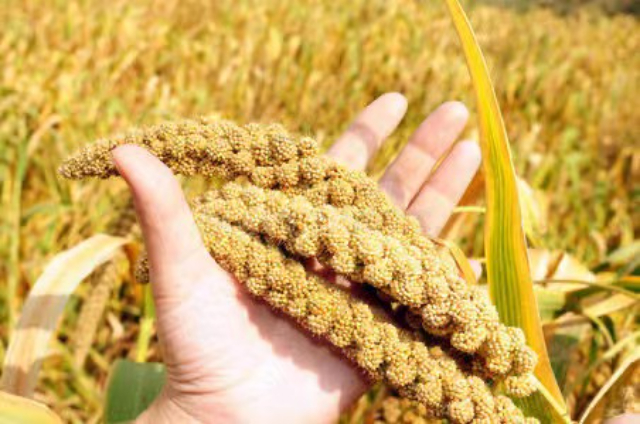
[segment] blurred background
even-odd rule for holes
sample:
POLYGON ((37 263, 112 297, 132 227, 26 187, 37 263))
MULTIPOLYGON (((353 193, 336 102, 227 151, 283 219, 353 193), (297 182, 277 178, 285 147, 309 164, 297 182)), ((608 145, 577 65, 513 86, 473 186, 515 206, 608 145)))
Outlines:
MULTIPOLYGON (((279 0, 170 0, 164 1, 4 0, 0 9, 0 253, 0 361, 26 294, 52 256, 99 232, 136 236, 127 209, 126 189, 121 181, 69 183, 55 173, 61 160, 85 142, 130 128, 176 118, 219 113, 236 121, 281 122, 293 130, 314 135, 328 146, 363 106, 385 91, 399 91, 409 99, 409 112, 399 131, 391 138, 369 169, 378 176, 422 119, 440 103, 453 99, 464 101, 473 113, 467 136, 477 137, 474 96, 461 50, 443 1, 353 0, 346 2, 279 0)), ((640 268, 640 101, 640 2, 636 0, 487 0, 464 3, 489 64, 510 137, 525 206, 532 262, 540 294, 552 300, 540 302, 554 368, 574 416, 578 416, 601 387, 607 384, 629 347, 638 346, 638 301, 624 291, 637 291, 640 268), (606 289, 610 283, 622 291, 606 289)), ((69 303, 40 377, 36 399, 48 404, 69 423, 100 422, 104 384, 114 359, 135 356, 144 298, 123 257, 102 268, 80 287, 69 303)), ((445 232, 471 256, 482 260, 483 182, 480 174, 445 232)), ((344 416, 344 422, 417 422, 415 406, 401 402, 377 387, 344 416)), ((628 372, 612 390, 611 401, 601 403, 600 416, 634 408, 640 376, 628 372)), ((153 335, 144 360, 161 360, 153 335)), ((193 193, 203 185, 197 181, 186 188, 193 193)))

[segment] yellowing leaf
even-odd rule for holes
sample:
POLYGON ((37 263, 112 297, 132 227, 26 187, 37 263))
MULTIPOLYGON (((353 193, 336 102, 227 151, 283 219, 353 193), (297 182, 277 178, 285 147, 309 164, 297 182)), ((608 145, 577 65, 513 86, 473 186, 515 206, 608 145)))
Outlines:
POLYGON ((568 281, 583 281, 586 283, 591 283, 597 281, 597 276, 588 269, 584 264, 568 253, 558 250, 554 251, 542 249, 529 249, 528 254, 531 271, 531 276, 534 281, 543 282, 546 280, 554 280, 552 287, 554 291, 573 292, 585 287, 568 281), (567 281, 563 284, 563 280, 567 281))
POLYGON ((640 360, 640 346, 636 345, 630 354, 625 357, 620 365, 606 383, 600 389, 584 412, 579 422, 580 424, 584 424, 590 420, 591 415, 601 401, 605 398, 607 394, 618 381, 624 379, 624 376, 633 371, 639 366, 640 360))
POLYGON ((544 249, 529 249, 528 254, 532 279, 535 280, 541 280, 548 279, 550 275, 552 275, 559 260, 559 255, 562 253, 558 251, 552 251, 544 249))
POLYGON ((57 415, 44 405, 38 402, 29 399, 3 392, 0 392, 0 424, 62 424, 62 420, 57 415))
POLYGON ((533 189, 526 181, 520 178, 516 177, 519 193, 520 207, 522 211, 524 230, 529 240, 535 245, 541 245, 541 236, 546 232, 547 214, 547 202, 546 197, 541 191, 533 189))
POLYGON ((571 255, 563 252, 552 275, 549 276, 549 279, 558 280, 576 280, 588 282, 596 282, 596 275, 590 271, 588 267, 571 255))
POLYGON ((477 284, 477 279, 474 271, 470 263, 467 258, 462 251, 456 244, 444 239, 433 239, 436 243, 446 248, 453 258, 463 277, 468 284, 473 285, 477 284))
POLYGON ((47 353, 49 342, 68 299, 80 282, 96 268, 107 260, 121 247, 126 243, 126 239, 99 234, 58 255, 49 263, 29 294, 24 305, 5 358, 0 386, 2 390, 25 397, 30 397, 35 387, 40 366, 47 353))
POLYGON ((623 309, 639 305, 637 300, 624 294, 619 294, 617 293, 593 304, 587 306, 582 309, 583 313, 588 316, 597 317, 614 313, 623 309))
POLYGON ((480 126, 480 144, 483 154, 487 208, 485 223, 485 256, 487 260, 487 277, 491 295, 505 324, 522 328, 529 344, 540 355, 535 374, 541 384, 541 391, 520 402, 528 412, 547 421, 568 421, 568 415, 562 394, 555 379, 547 352, 530 271, 523 228, 516 176, 511 157, 510 149, 502 117, 484 59, 470 24, 458 0, 445 0, 462 45, 477 97, 480 126))
POLYGON ((567 299, 567 294, 560 291, 552 290, 539 287, 534 287, 534 292, 538 302, 539 313, 542 320, 543 324, 547 324, 553 322, 559 314, 566 307, 567 299))

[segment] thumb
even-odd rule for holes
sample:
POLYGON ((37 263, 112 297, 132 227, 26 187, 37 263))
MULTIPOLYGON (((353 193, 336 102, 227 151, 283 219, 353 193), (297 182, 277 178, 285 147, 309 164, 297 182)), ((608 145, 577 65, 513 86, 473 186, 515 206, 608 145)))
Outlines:
POLYGON ((132 145, 123 145, 113 150, 113 159, 118 170, 127 183, 131 191, 147 250, 151 276, 157 294, 168 295, 177 294, 181 287, 177 287, 179 281, 188 281, 188 278, 174 278, 178 276, 185 277, 183 270, 197 271, 197 267, 188 266, 194 261, 209 256, 203 244, 198 230, 179 183, 169 169, 155 157, 143 148, 132 145))

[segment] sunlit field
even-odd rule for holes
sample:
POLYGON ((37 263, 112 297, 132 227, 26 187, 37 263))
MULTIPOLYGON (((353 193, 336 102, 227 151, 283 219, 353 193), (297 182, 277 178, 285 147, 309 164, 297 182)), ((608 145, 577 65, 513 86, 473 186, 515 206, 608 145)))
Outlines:
MULTIPOLYGON (((348 2, 276 0, 64 1, 5 0, 0 10, 0 216, 0 355, 2 359, 25 296, 52 256, 99 232, 113 233, 123 219, 119 212, 127 188, 118 180, 70 184, 56 174, 61 160, 87 141, 136 126, 184 117, 218 114, 240 122, 281 122, 294 131, 314 135, 328 147, 361 108, 384 92, 399 91, 409 99, 409 112, 401 127, 369 167, 370 174, 379 176, 422 119, 441 102, 454 99, 465 102, 473 114, 465 137, 477 138, 473 90, 455 32, 442 2, 352 0, 348 2)), ((510 138, 527 211, 527 229, 535 280, 556 297, 544 305, 545 332, 556 376, 574 417, 578 417, 598 391, 608 383, 629 350, 638 347, 638 311, 637 294, 640 265, 640 131, 640 21, 624 1, 620 8, 578 7, 561 10, 540 7, 506 7, 507 1, 467 2, 467 10, 489 64, 510 138), (586 288, 573 280, 603 283, 587 296, 573 296, 573 290, 586 288), (621 290, 605 289, 609 282, 621 290)), ((123 254, 108 271, 86 281, 71 299, 43 367, 35 398, 53 408, 68 423, 100 422, 109 367, 116 358, 138 356, 143 297, 123 254)), ((443 234, 458 243, 469 256, 482 261, 483 192, 480 174, 443 234)), ((414 406, 402 404, 385 389, 377 387, 344 416, 344 423, 413 422, 414 406)), ((598 406, 597 418, 634 408, 633 384, 640 376, 627 371, 598 406)), ((161 361, 154 334, 140 360, 161 361)), ((198 192, 201 182, 187 184, 187 192, 198 192)))

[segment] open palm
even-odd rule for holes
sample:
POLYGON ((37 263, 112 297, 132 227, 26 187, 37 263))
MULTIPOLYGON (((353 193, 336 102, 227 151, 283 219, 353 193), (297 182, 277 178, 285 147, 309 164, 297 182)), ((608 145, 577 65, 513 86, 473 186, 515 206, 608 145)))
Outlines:
MULTIPOLYGON (((359 397, 370 385, 363 374, 323 343, 303 332, 291 321, 274 313, 265 305, 249 296, 207 253, 179 185, 169 169, 143 149, 135 146, 121 146, 113 152, 116 165, 130 186, 148 250, 153 291, 156 304, 158 330, 169 378, 162 394, 137 422, 155 424, 180 422, 223 423, 322 423, 335 422, 341 411, 359 397)), ((463 140, 451 148, 466 123, 467 111, 460 103, 445 103, 423 122, 381 180, 381 186, 399 206, 418 218, 428 235, 438 235, 479 166, 480 154, 476 143, 463 140), (433 166, 446 152, 450 152, 433 173, 433 166)), ((354 169, 363 169, 370 158, 400 122, 406 111, 406 100, 399 94, 391 93, 382 96, 367 107, 328 152, 330 156, 354 169)))

